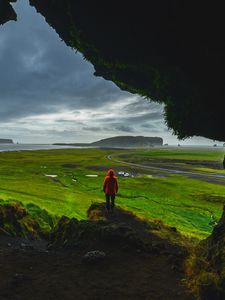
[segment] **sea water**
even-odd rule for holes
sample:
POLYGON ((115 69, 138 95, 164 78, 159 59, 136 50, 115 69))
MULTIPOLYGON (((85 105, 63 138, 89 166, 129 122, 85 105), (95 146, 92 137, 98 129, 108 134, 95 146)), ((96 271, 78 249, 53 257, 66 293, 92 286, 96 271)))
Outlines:
POLYGON ((14 151, 31 150, 41 150, 58 149, 65 149, 78 148, 82 148, 80 147, 69 146, 67 145, 63 146, 59 145, 43 144, 0 144, 0 152, 14 151))

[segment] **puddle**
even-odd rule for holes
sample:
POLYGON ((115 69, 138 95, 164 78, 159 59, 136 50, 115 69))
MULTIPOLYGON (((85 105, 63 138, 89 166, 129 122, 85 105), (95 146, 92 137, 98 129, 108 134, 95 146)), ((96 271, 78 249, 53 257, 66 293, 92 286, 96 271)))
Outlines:
POLYGON ((147 178, 153 178, 153 175, 147 175, 147 178))
POLYGON ((46 177, 56 178, 58 175, 45 174, 46 177))

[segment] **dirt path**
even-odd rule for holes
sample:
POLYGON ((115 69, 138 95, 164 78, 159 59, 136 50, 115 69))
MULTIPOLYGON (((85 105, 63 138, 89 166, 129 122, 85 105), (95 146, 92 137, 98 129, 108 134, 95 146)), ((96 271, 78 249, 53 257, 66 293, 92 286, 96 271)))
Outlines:
MULTIPOLYGON (((90 241, 85 241, 84 245, 70 250, 55 250, 47 251, 44 243, 12 238, 0 235, 0 300, 7 300, 62 300, 72 300, 76 299, 83 300, 125 300, 143 300, 194 300, 193 296, 189 294, 183 282, 184 275, 181 267, 183 259, 180 255, 182 248, 171 244, 153 234, 146 231, 146 223, 120 208, 116 208, 115 213, 106 216, 112 226, 124 225, 132 228, 137 234, 141 238, 154 246, 151 251, 136 248, 123 242, 119 243, 111 241, 109 243, 96 241, 94 236, 90 241), (100 250, 106 253, 105 261, 92 265, 82 264, 82 258, 85 253, 93 250, 100 250)), ((104 210, 104 203, 100 209, 104 210)))

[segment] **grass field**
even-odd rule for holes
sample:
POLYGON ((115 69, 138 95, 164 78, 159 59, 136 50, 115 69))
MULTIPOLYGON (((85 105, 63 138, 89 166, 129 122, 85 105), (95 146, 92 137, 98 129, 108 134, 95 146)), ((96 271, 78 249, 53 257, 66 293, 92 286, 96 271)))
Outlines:
POLYGON ((218 220, 222 212, 222 208, 225 203, 225 185, 211 183, 178 175, 170 175, 163 177, 154 175, 148 170, 136 169, 122 164, 109 161, 106 155, 113 154, 122 154, 128 161, 137 159, 139 163, 147 157, 182 160, 220 161, 223 157, 223 151, 217 149, 213 150, 173 149, 152 149, 148 151, 84 149, 73 149, 9 152, 0 152, 0 199, 7 200, 18 200, 25 204, 33 203, 58 216, 64 215, 81 219, 85 219, 87 210, 91 203, 104 201, 104 195, 102 191, 102 184, 107 168, 112 167, 117 171, 128 171, 134 177, 118 177, 120 191, 116 199, 116 203, 123 208, 132 211, 140 217, 160 219, 166 224, 177 227, 177 229, 188 235, 192 235, 201 238, 207 236, 212 230, 214 220, 218 220), (57 175, 57 177, 49 177, 45 175, 57 175), (97 177, 89 177, 85 175, 97 175, 97 177))

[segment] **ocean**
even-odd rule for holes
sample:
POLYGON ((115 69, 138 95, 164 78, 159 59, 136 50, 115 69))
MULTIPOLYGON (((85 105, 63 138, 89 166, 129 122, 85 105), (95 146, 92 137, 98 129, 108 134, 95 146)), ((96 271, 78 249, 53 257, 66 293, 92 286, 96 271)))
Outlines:
POLYGON ((0 144, 0 152, 14 151, 31 150, 41 150, 58 149, 67 149, 80 148, 82 147, 67 146, 66 144, 65 146, 46 144, 0 144))
MULTIPOLYGON (((72 146, 66 145, 62 145, 42 144, 0 144, 0 152, 14 151, 33 150, 41 150, 60 149, 72 149, 89 148, 91 147, 72 146)), ((216 147, 211 146, 207 145, 183 145, 179 147, 176 145, 172 145, 168 146, 160 146, 159 148, 169 149, 173 149, 175 148, 180 149, 185 148, 190 150, 193 149, 200 149, 198 150, 206 149, 214 151, 220 150, 225 150, 225 147, 219 145, 216 147)))

